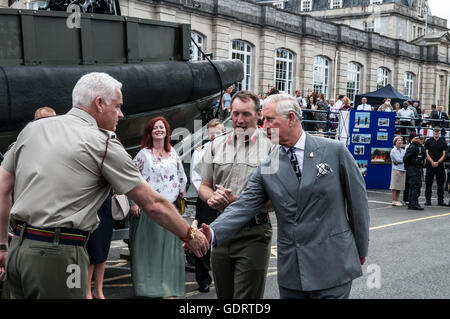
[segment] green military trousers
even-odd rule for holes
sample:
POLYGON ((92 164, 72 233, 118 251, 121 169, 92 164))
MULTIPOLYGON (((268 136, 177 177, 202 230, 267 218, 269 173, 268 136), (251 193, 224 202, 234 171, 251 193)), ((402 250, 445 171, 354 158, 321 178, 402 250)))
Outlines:
POLYGON ((266 223, 254 226, 245 226, 230 238, 222 243, 217 247, 213 248, 211 254, 211 265, 213 273, 217 295, 219 299, 262 299, 264 295, 264 290, 271 248, 272 227, 270 223, 266 223))
POLYGON ((33 240, 24 238, 21 244, 20 236, 14 236, 11 243, 8 256, 7 267, 7 283, 9 292, 6 298, 20 299, 24 298, 61 299, 86 299, 86 294, 89 260, 86 249, 82 246, 61 245, 55 246, 51 243, 33 240))

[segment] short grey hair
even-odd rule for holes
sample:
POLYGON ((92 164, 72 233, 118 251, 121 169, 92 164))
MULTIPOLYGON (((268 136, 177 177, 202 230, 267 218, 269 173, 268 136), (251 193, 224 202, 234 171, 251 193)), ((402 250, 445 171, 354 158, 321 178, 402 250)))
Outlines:
POLYGON ((122 87, 122 83, 118 81, 108 74, 106 73, 93 72, 84 75, 79 79, 74 88, 72 92, 72 107, 89 107, 96 98, 100 96, 104 99, 106 104, 110 104, 111 100, 115 97, 115 93, 116 89, 120 90, 122 87))
POLYGON ((268 96, 264 101, 263 107, 269 103, 276 103, 276 112, 282 116, 287 117, 290 112, 294 112, 293 113, 298 121, 302 121, 302 111, 299 105, 297 100, 292 96, 288 94, 276 94, 268 96))

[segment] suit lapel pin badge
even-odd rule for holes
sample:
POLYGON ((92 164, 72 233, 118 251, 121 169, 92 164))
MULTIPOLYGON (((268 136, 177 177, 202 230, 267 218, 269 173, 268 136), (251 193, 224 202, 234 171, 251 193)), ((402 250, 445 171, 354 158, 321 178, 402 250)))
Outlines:
POLYGON ((330 173, 333 172, 333 171, 330 166, 326 163, 319 163, 321 164, 317 164, 316 166, 318 170, 317 177, 320 177, 330 173))
POLYGON ((314 156, 314 153, 312 151, 309 156, 311 158, 315 157, 314 156))

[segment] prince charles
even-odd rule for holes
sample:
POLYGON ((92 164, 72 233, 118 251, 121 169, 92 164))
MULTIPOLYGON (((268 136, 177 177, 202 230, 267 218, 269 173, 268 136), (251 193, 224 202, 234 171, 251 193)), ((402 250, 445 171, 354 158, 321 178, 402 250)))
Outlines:
MULTIPOLYGON (((310 135, 302 130, 302 117, 301 110, 295 98, 285 94, 271 95, 265 100, 262 113, 268 137, 280 144, 267 158, 261 161, 238 200, 229 205, 219 217, 209 226, 203 225, 202 230, 208 237, 212 236, 213 246, 219 245, 256 215, 267 200, 271 201, 277 216, 278 228, 278 281, 281 298, 315 299, 320 298, 348 298, 353 280, 362 275, 361 265, 365 262, 368 251, 369 237, 369 217, 368 202, 364 180, 353 158, 343 143, 310 135)), ((227 191, 222 191, 216 195, 217 204, 227 198, 227 191)))

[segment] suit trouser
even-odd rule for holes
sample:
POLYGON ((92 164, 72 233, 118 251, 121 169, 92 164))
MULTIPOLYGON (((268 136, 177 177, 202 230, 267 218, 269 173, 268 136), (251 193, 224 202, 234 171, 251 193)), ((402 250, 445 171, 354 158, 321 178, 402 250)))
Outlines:
POLYGON ((294 290, 286 288, 279 286, 280 299, 348 299, 351 291, 352 281, 339 286, 321 290, 313 291, 302 291, 294 290))
POLYGON ((432 191, 432 185, 434 180, 434 176, 436 176, 437 185, 437 189, 438 203, 439 203, 443 202, 444 196, 445 171, 443 165, 439 165, 438 167, 434 168, 427 164, 425 182, 426 185, 425 194, 426 201, 431 201, 432 191))
POLYGON ((85 299, 86 295, 89 259, 86 249, 82 246, 60 245, 56 247, 51 243, 33 240, 25 238, 21 241, 18 235, 13 237, 9 251, 7 265, 7 279, 9 291, 9 298, 16 299, 28 298, 57 299, 85 299))
MULTIPOLYGON (((201 258, 195 257, 195 274, 196 280, 199 286, 207 284, 211 284, 212 280, 211 276, 209 274, 210 268, 210 249, 206 255, 201 258)), ((217 217, 219 213, 217 210, 212 209, 203 201, 198 196, 196 206, 196 219, 198 222, 198 227, 201 227, 202 223, 209 224, 213 222, 217 217)))
POLYGON ((272 231, 270 223, 267 223, 254 226, 245 226, 230 238, 211 250, 211 260, 217 296, 221 299, 262 299, 264 295, 264 290, 270 254, 272 231))
POLYGON ((403 192, 403 201, 405 202, 409 202, 409 181, 408 172, 406 172, 405 184, 405 188, 403 192))
POLYGON ((409 173, 408 177, 409 187, 409 206, 419 206, 419 202, 418 200, 420 196, 420 192, 422 184, 422 180, 421 177, 420 172, 418 172, 414 174, 409 173))

